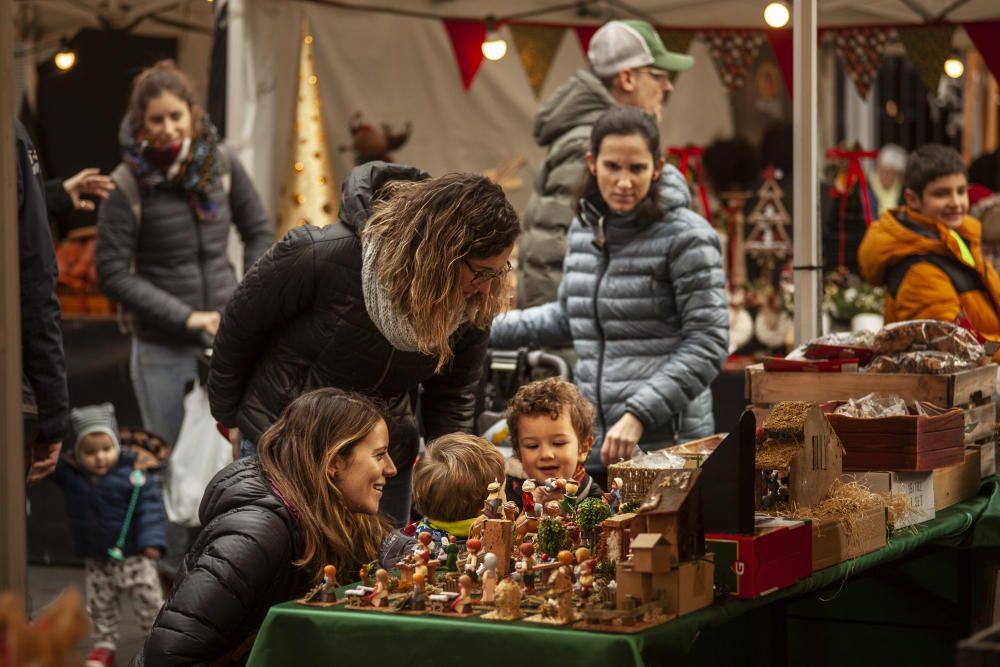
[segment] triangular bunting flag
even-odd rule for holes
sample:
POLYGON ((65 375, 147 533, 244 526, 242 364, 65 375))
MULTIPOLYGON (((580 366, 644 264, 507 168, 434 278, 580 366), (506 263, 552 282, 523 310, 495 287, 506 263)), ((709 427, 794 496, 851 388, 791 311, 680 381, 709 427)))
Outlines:
POLYGON ((793 98, 793 75, 794 71, 793 36, 792 30, 768 30, 766 35, 772 51, 781 71, 789 98, 793 98))
POLYGON ((742 87, 744 83, 746 73, 756 60, 763 42, 763 38, 760 32, 745 30, 726 30, 724 31, 707 31, 702 33, 703 39, 709 44, 711 54, 723 83, 730 92, 742 87))
POLYGON ((543 26, 523 25, 510 24, 509 28, 520 60, 527 76, 536 99, 539 97, 546 77, 550 69, 564 33, 564 29, 543 26))
POLYGON ((321 111, 321 96, 313 60, 312 41, 307 20, 303 18, 300 48, 296 117, 291 136, 290 161, 281 186, 277 230, 277 238, 281 238, 289 229, 306 224, 324 226, 336 221, 339 204, 334 187, 336 180, 331 163, 321 111))
MULTIPOLYGON (((657 31, 668 51, 681 54, 687 54, 695 35, 694 31, 675 31, 658 29, 657 31)), ((681 72, 670 72, 671 81, 675 81, 681 72)))
POLYGON ((590 42, 593 36, 601 26, 583 25, 580 26, 575 26, 574 28, 586 59, 590 42))
POLYGON ((963 27, 983 59, 988 69, 996 80, 1000 82, 1000 21, 983 22, 963 24, 963 27))
POLYGON ((880 56, 892 34, 892 29, 864 27, 855 27, 851 28, 835 29, 829 31, 832 35, 836 51, 844 68, 854 83, 861 98, 867 98, 870 87, 878 71, 880 56))
POLYGON ((937 92, 940 78, 943 73, 944 62, 950 57, 952 52, 951 47, 953 34, 956 26, 952 25, 943 25, 939 26, 924 26, 898 29, 899 38, 927 90, 933 94, 937 92))
POLYGON ((454 20, 448 19, 443 21, 454 51, 462 79, 464 89, 468 90, 484 58, 482 51, 482 44, 486 36, 486 23, 482 21, 454 20))

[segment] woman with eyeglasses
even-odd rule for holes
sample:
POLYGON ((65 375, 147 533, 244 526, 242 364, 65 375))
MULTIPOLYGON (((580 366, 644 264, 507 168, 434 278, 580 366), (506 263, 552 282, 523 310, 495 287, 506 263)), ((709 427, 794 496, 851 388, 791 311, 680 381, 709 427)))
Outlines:
POLYGON ((240 428, 242 456, 253 454, 258 438, 297 395, 319 387, 335 387, 377 397, 387 404, 391 457, 400 474, 387 483, 381 509, 400 525, 409 518, 411 475, 420 437, 414 407, 419 404, 424 434, 428 441, 446 433, 473 431, 474 392, 483 367, 491 321, 505 306, 510 253, 520 231, 518 217, 499 186, 477 174, 450 174, 433 179, 421 170, 401 165, 374 162, 355 167, 344 187, 338 222, 322 228, 303 226, 292 230, 251 268, 226 307, 216 339, 208 387, 213 415, 227 426, 240 428))
POLYGON ((690 210, 690 193, 683 176, 660 156, 659 133, 654 117, 635 107, 618 107, 603 114, 594 125, 586 158, 588 169, 568 235, 564 276, 555 302, 498 316, 491 331, 491 345, 497 348, 574 346, 578 359, 574 377, 583 394, 595 404, 597 417, 595 445, 585 465, 589 474, 602 477, 607 465, 632 455, 637 445, 646 451, 714 433, 710 386, 727 355, 728 319, 719 236, 703 218, 690 210))

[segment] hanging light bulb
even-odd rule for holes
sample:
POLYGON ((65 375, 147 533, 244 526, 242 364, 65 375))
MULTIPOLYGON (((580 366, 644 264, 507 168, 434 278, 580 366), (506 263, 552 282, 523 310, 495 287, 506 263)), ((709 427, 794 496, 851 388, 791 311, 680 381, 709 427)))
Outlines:
POLYGON ((764 11, 764 19, 768 26, 775 28, 780 28, 786 26, 790 18, 790 12, 788 6, 783 2, 770 2, 766 7, 764 11))
POLYGON ((487 32, 486 37, 481 46, 482 53, 486 59, 493 61, 497 61, 503 58, 506 54, 509 46, 499 33, 496 18, 489 15, 486 19, 487 32))
POLYGON ((59 49, 53 57, 53 61, 57 69, 64 72, 70 70, 76 65, 77 55, 64 39, 62 40, 59 49))
POLYGON ((944 71, 947 76, 953 79, 957 79, 963 76, 964 70, 964 64, 957 58, 951 57, 944 62, 944 71))

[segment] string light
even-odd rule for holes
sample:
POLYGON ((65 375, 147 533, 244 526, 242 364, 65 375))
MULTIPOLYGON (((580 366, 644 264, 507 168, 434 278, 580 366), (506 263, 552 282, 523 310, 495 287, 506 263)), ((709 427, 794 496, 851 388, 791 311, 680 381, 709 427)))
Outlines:
POLYGON ((944 73, 949 77, 953 79, 959 79, 964 73, 964 64, 958 59, 953 57, 948 59, 944 63, 944 73))
POLYGON ((771 2, 766 7, 764 11, 764 19, 767 25, 773 28, 780 28, 786 26, 790 18, 790 12, 787 6, 784 2, 771 2))
POLYGON ((57 69, 64 72, 70 70, 75 66, 77 59, 77 55, 64 39, 61 42, 59 49, 53 57, 53 61, 57 69))
POLYGON ((503 39, 499 33, 496 19, 493 15, 486 18, 487 33, 481 47, 482 52, 485 58, 492 61, 497 61, 501 59, 506 55, 508 48, 507 42, 503 39))

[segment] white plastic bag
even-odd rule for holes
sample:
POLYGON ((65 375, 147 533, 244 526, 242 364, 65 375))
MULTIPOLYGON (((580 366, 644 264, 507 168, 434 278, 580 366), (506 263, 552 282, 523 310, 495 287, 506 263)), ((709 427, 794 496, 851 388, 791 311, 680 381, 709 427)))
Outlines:
POLYGON ((192 527, 200 526, 198 511, 206 486, 216 473, 232 461, 232 445, 217 431, 215 419, 211 416, 207 390, 198 382, 184 398, 185 414, 176 445, 173 449, 167 471, 163 497, 168 519, 172 522, 192 527))

